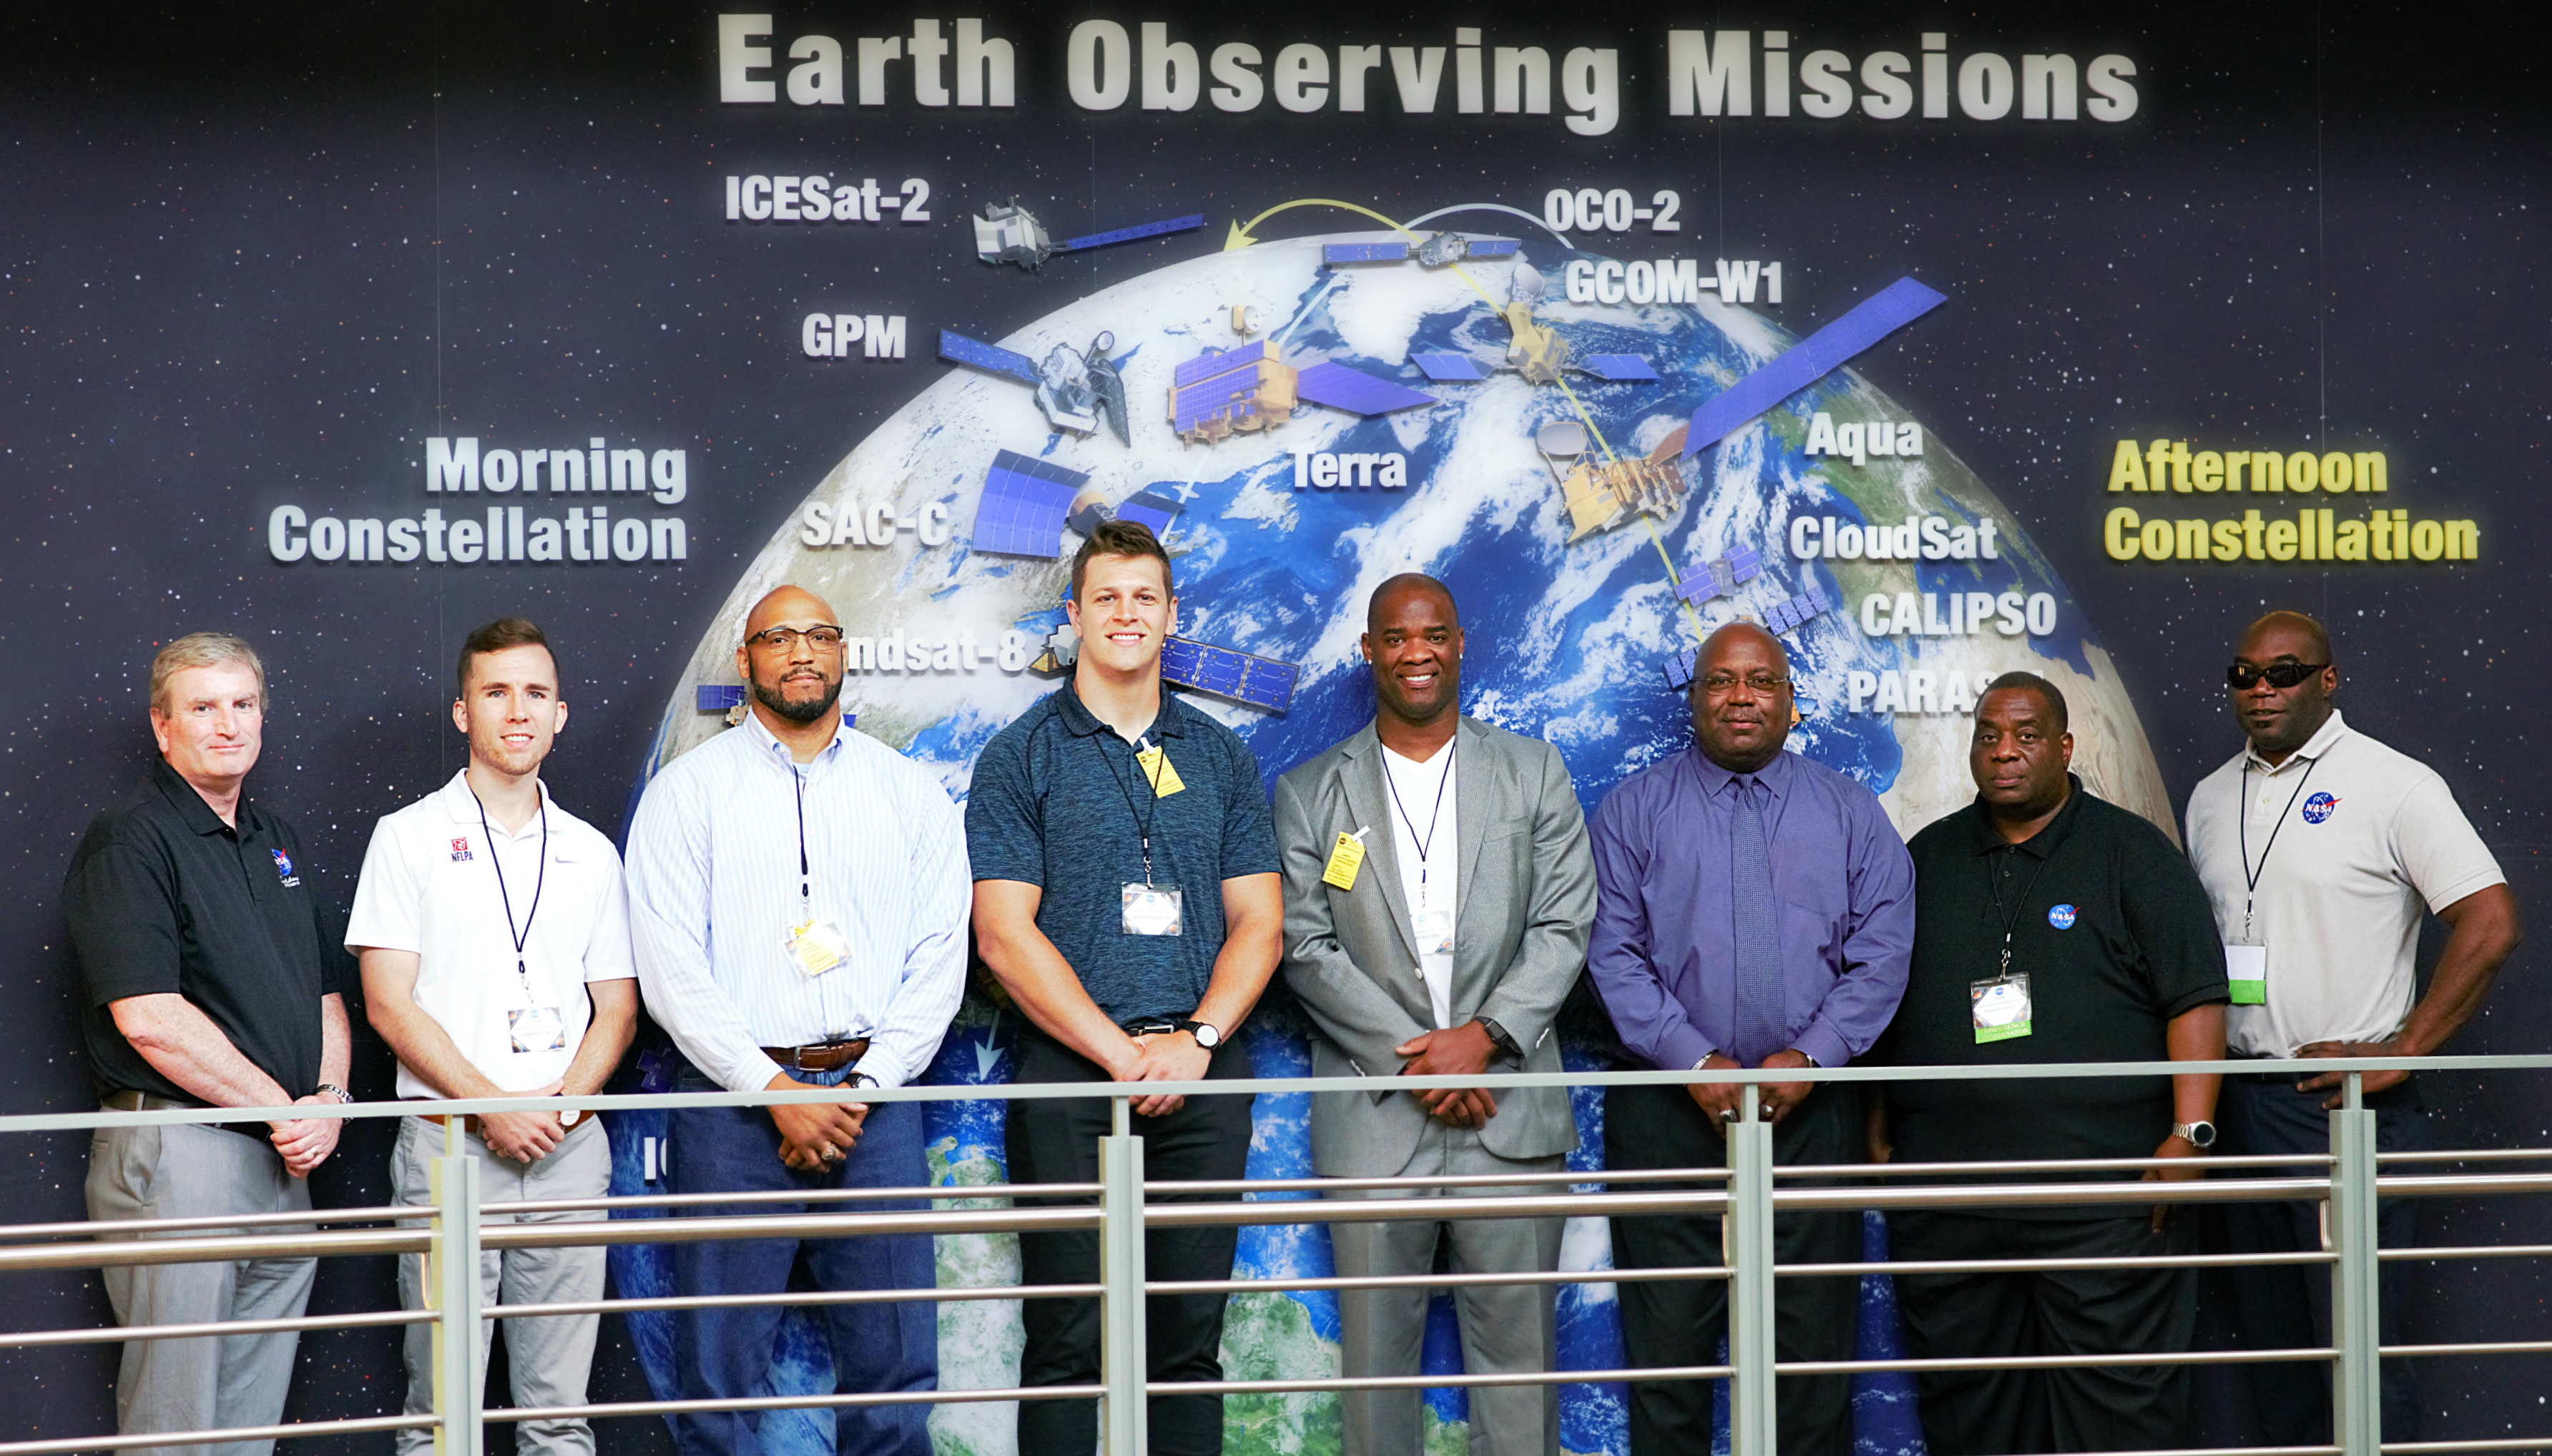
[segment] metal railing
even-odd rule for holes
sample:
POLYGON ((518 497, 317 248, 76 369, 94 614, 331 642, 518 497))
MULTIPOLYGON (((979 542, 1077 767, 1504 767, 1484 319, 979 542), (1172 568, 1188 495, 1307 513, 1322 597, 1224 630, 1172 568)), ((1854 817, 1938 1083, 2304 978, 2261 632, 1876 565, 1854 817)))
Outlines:
MULTIPOLYGON (((1088 1084, 862 1089, 861 1102, 1111 1097, 1115 1112, 1095 1183, 676 1195, 484 1203, 478 1165, 449 1131, 446 1155, 431 1161, 431 1202, 279 1213, 0 1226, 0 1273, 280 1257, 424 1255, 427 1307, 267 1320, 0 1333, 0 1350, 229 1334, 434 1325, 433 1413, 306 1421, 275 1426, 1 1442, 1 1456, 433 1428, 439 1456, 482 1456, 486 1424, 729 1411, 1098 1398, 1109 1456, 1144 1453, 1146 1397, 1730 1379, 1734 1456, 1774 1456, 1773 1389, 1777 1376, 2097 1366, 2327 1363, 2333 1367, 2334 1442, 2321 1446, 2234 1448, 2243 1456, 2376 1456, 2552 1447, 2552 1435, 2458 1441, 2381 1441, 2379 1361, 2390 1358, 2552 1352, 2552 1340, 2383 1346, 2377 1281, 2381 1263, 2547 1256, 2552 1244, 2379 1249, 2377 1198, 2552 1193, 2552 1172, 2387 1173, 2384 1169, 2552 1160, 2552 1150, 2380 1153, 2361 1076, 2378 1071, 2540 1072, 2552 1057, 2450 1058, 1506 1075, 1400 1079, 1394 1089, 1741 1084, 1743 1115, 1726 1127, 1726 1167, 1400 1178, 1147 1182, 1126 1094, 1088 1084), (486 1408, 478 1331, 486 1320, 764 1304, 798 1305, 1096 1297, 1103 1302, 1100 1384, 486 1408), (1143 1296, 1613 1283, 1724 1279, 1730 1284, 1727 1365, 1397 1377, 1161 1382, 1146 1379, 1143 1296), (2344 1075, 2327 1154, 2215 1159, 2207 1166, 2253 1176, 2169 1182, 1903 1183, 1908 1177, 2125 1174, 2186 1163, 2149 1159, 1776 1167, 1756 1089, 1762 1083, 2114 1078, 2188 1073, 2344 1075), (1954 1359, 1778 1360, 1772 1344, 1775 1278, 2074 1269, 2183 1269, 2270 1264, 2329 1267, 2333 1285, 2327 1347, 1954 1359), (770 1237, 1050 1232, 1096 1230, 1103 1272, 1096 1284, 625 1298, 485 1307, 478 1273, 481 1251, 770 1237), (1142 1238, 1148 1228, 1661 1213, 1724 1214, 1725 1263, 1684 1268, 1165 1282, 1145 1279, 1142 1238), (2327 1206, 2325 1249, 2288 1254, 1778 1264, 1773 1217, 1797 1211, 2242 1201, 2319 1201, 2327 1206), (485 1215, 1002 1198, 1094 1198, 1061 1206, 715 1214, 571 1222, 485 1222, 485 1215), (1544 1185, 1553 1193, 1459 1197, 1265 1198, 1265 1195, 1544 1185)), ((0 1116, 0 1134, 278 1117, 384 1117, 560 1109, 558 1097, 0 1116)), ((600 1095, 567 1100, 586 1112, 849 1100, 843 1091, 600 1095)), ((1366 1079, 1276 1078, 1142 1086, 1143 1094, 1239 1095, 1372 1090, 1366 1079)), ((2236 1456, 2192 1447, 2175 1456, 2236 1456)))

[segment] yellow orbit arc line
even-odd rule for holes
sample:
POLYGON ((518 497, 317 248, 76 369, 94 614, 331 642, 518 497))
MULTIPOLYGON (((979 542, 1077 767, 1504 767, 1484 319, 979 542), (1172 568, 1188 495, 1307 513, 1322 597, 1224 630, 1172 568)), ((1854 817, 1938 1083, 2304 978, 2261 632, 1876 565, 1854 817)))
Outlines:
MULTIPOLYGON (((1303 206, 1330 206, 1371 218, 1415 242, 1419 236, 1405 225, 1366 206, 1338 199, 1302 198, 1275 204, 1243 224, 1232 224, 1223 251, 1233 251, 1256 243, 1250 230, 1281 212, 1303 206)), ((1680 594, 1680 576, 1652 521, 1643 515, 1642 522, 1665 569, 1667 578, 1697 643, 1706 637, 1696 609, 1680 594)), ((1555 379, 1579 420, 1595 438, 1609 466, 1619 463, 1618 455, 1563 376, 1555 379)), ((1494 298, 1456 262, 1451 268, 1493 311, 1497 311, 1494 298)))

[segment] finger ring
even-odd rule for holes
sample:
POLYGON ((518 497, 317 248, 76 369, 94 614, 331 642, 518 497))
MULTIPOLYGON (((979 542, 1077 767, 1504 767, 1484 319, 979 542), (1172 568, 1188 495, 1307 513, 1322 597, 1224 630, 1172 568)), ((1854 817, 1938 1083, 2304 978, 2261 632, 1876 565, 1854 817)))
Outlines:
POLYGON ((1736 1122, 1739 1117, 1739 1112, 1733 1108, 1723 1108, 1720 1113, 1720 1117, 1723 1122, 1736 1122))
POLYGON ((837 1160, 840 1155, 838 1149, 829 1142, 823 1146, 820 1157, 828 1162, 837 1160))

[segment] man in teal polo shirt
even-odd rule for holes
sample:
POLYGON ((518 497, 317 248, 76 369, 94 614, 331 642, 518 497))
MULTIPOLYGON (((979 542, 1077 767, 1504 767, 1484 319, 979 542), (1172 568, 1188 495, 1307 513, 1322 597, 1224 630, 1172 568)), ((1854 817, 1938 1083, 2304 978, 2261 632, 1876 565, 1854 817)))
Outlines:
MULTIPOLYGON (((1282 916, 1279 857, 1257 761, 1232 731, 1162 691, 1159 659, 1176 614, 1169 559, 1150 532, 1136 523, 1103 522, 1074 557, 1069 614, 1082 639, 1074 678, 993 738, 975 767, 966 817, 980 956, 1031 1023, 1020 1050, 1019 1082, 1129 1083, 1249 1078, 1250 1062, 1233 1035, 1277 968, 1282 916)), ((1250 1099, 1236 1096, 1134 1095, 1131 1105, 1149 1179, 1228 1180, 1242 1177, 1250 1138, 1250 1099)), ((1095 1182, 1098 1138, 1110 1131, 1107 1099, 1012 1101, 1007 1143, 1013 1183, 1095 1182)), ((1021 1386, 1099 1383, 1100 1312, 1097 1300, 1025 1300, 1021 1386)), ((1153 1297, 1147 1301, 1150 1380, 1219 1381, 1223 1296, 1153 1297)), ((1229 1279, 1235 1228, 1151 1230, 1145 1266, 1151 1280, 1229 1279)), ((1019 1404, 1017 1447, 1040 1456, 1072 1456, 1096 1449, 1095 1402, 1046 1399, 1019 1404)), ((1222 1449, 1222 1401, 1188 1395, 1149 1402, 1150 1448, 1163 1456, 1211 1456, 1222 1449)), ((1023 1234, 1024 1284, 1097 1283, 1101 1270, 1095 1232, 1023 1234)))

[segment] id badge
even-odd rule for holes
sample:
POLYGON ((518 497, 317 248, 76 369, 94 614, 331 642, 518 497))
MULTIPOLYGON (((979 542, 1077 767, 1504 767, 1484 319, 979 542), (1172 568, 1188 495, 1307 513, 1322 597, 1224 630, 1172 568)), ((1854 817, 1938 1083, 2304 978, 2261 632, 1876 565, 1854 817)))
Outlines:
POLYGON ((1166 797, 1184 790, 1184 784, 1175 768, 1168 760, 1164 748, 1150 747, 1137 751, 1137 764, 1153 786, 1156 797, 1166 797))
POLYGON ((1970 983, 1971 1012, 1975 1043, 1981 1044, 2031 1035, 2032 1030, 2032 1009, 2027 973, 2014 973, 1970 983))
POLYGON ((1361 865, 1366 857, 1366 851, 1360 837, 1364 831, 1360 829, 1355 835, 1339 831, 1323 875, 1323 882, 1342 890, 1352 890, 1361 865))
POLYGON ((1413 910, 1413 929, 1417 950, 1421 957, 1446 955, 1452 952, 1453 914, 1446 909, 1435 907, 1420 907, 1413 910))
POLYGON ((516 1053, 537 1053, 564 1050, 566 1046, 564 1020, 560 1008, 552 1005, 527 1008, 510 1009, 506 1012, 511 1050, 516 1053))
POLYGON ((815 919, 793 926, 783 937, 783 948, 798 971, 808 979, 816 978, 847 960, 848 944, 842 933, 827 920, 815 919))
POLYGON ((1121 887, 1121 928, 1124 934, 1147 936, 1181 936, 1182 891, 1174 887, 1160 887, 1138 883, 1128 883, 1121 887))
POLYGON ((2231 1004, 2239 1005, 2265 1005, 2267 969, 2266 946, 2253 945, 2227 945, 2225 949, 2231 1004))

